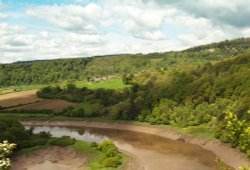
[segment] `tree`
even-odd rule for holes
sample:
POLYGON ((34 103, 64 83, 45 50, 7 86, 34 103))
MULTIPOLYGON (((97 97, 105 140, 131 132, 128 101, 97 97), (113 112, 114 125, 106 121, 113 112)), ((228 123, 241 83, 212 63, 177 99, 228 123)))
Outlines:
POLYGON ((126 84, 132 84, 133 83, 134 75, 132 74, 126 74, 128 75, 123 75, 122 79, 125 85, 126 84))
POLYGON ((16 145, 12 143, 10 143, 7 141, 3 141, 3 143, 0 143, 0 169, 2 170, 6 170, 10 168, 11 164, 10 159, 7 157, 10 156, 12 154, 13 150, 14 149, 16 145))

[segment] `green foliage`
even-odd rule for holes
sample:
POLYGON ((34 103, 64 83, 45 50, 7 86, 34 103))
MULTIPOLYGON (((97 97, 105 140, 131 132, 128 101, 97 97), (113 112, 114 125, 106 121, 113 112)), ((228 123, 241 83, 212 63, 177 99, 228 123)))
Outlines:
POLYGON ((241 170, 250 170, 250 167, 246 166, 242 166, 238 169, 241 170))
POLYGON ((121 55, 105 56, 86 58, 65 59, 41 61, 21 62, 10 64, 0 64, 0 86, 10 86, 36 84, 44 84, 59 83, 68 80, 80 80, 89 81, 92 79, 117 75, 121 77, 124 75, 134 74, 147 71, 154 72, 161 74, 177 69, 181 69, 185 66, 186 68, 193 67, 198 64, 203 64, 209 61, 216 61, 231 57, 244 52, 250 47, 249 39, 236 39, 238 40, 226 41, 205 46, 201 46, 180 52, 153 53, 145 55, 141 54, 130 55, 128 54, 121 55))
POLYGON ((88 161, 87 166, 92 170, 111 170, 124 169, 124 165, 126 164, 127 160, 126 156, 119 152, 114 144, 110 141, 103 141, 102 143, 98 144, 94 142, 91 143, 82 141, 76 141, 73 147, 80 153, 89 155, 90 160, 88 161))
POLYGON ((93 147, 97 147, 97 143, 95 142, 91 142, 91 145, 89 146, 93 147))
POLYGON ((75 141, 75 139, 73 139, 68 136, 62 136, 64 137, 56 138, 51 138, 49 141, 49 143, 50 145, 63 146, 73 145, 75 141))
POLYGON ((45 132, 41 132, 36 134, 33 133, 33 129, 26 130, 18 121, 14 120, 4 119, 0 119, 0 142, 7 140, 11 142, 16 144, 18 150, 25 148, 29 148, 35 146, 40 146, 49 145, 47 144, 62 146, 71 145, 73 144, 75 140, 65 136, 60 138, 51 138, 50 134, 45 132))
POLYGON ((113 143, 112 141, 108 140, 104 140, 103 142, 97 145, 97 149, 101 151, 105 154, 101 160, 101 164, 105 167, 117 167, 122 163, 121 159, 121 155, 120 157, 119 152, 117 148, 113 143))
POLYGON ((217 135, 223 142, 227 142, 231 143, 233 147, 239 147, 241 151, 247 153, 248 157, 250 157, 249 153, 250 143, 250 129, 249 122, 247 122, 244 120, 239 120, 237 115, 232 113, 233 112, 226 112, 226 113, 223 120, 219 122, 218 121, 217 131, 219 131, 219 135, 217 135))
POLYGON ((101 161, 102 165, 105 167, 118 167, 121 163, 121 158, 118 154, 117 156, 109 157, 106 158, 101 161))
POLYGON ((132 84, 133 83, 134 75, 133 74, 129 74, 127 75, 123 75, 122 80, 124 83, 125 84, 132 84))
POLYGON ((229 166, 225 164, 224 163, 222 160, 217 157, 215 161, 216 161, 218 169, 221 170, 232 170, 234 169, 229 166))

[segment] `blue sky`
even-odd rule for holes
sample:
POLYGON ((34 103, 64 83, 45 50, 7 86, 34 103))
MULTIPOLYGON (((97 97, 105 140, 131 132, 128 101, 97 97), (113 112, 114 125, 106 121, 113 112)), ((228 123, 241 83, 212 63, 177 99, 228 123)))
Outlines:
POLYGON ((194 1, 182 0, 178 1, 172 0, 68 0, 0 0, 0 63, 7 63, 26 60, 46 59, 80 57, 86 57, 96 55, 114 54, 123 53, 139 53, 162 52, 173 50, 180 50, 198 45, 230 39, 250 36, 250 0, 231 0, 229 4, 227 0, 198 0, 194 1))

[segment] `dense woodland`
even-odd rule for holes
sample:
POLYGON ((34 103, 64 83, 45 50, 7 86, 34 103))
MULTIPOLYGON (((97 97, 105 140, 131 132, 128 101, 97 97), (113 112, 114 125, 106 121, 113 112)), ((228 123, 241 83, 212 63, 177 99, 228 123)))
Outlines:
POLYGON ((238 40, 228 41, 202 46, 178 52, 154 53, 144 55, 142 54, 137 54, 133 55, 129 54, 109 56, 101 56, 86 58, 64 59, 45 61, 19 62, 11 64, 0 64, 0 87, 18 85, 41 84, 45 84, 59 82, 71 79, 84 80, 89 80, 95 77, 101 77, 113 75, 114 76, 119 76, 130 73, 137 74, 146 71, 150 72, 163 73, 169 72, 174 70, 185 69, 187 70, 198 65, 203 65, 208 62, 216 62, 242 53, 250 47, 250 39, 236 39, 238 40))
POLYGON ((228 41, 197 47, 180 52, 159 53, 144 55, 125 55, 117 56, 97 57, 85 59, 75 59, 29 62, 19 63, 0 66, 0 84, 3 86, 34 83, 48 83, 62 81, 70 79, 89 79, 93 77, 99 77, 113 75, 123 76, 124 82, 132 85, 121 90, 77 88, 74 84, 70 83, 64 88, 57 86, 49 86, 44 88, 37 93, 39 97, 50 99, 62 99, 74 102, 80 103, 78 106, 65 109, 61 114, 73 117, 109 117, 113 119, 136 120, 153 124, 162 124, 171 125, 179 127, 205 127, 217 138, 224 142, 229 143, 234 147, 238 147, 241 151, 246 153, 250 158, 250 50, 250 39, 236 39, 238 40, 228 41))

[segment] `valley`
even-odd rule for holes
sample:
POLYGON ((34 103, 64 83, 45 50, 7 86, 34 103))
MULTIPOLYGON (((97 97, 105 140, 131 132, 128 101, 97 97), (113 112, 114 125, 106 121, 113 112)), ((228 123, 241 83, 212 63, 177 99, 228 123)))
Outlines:
MULTIPOLYGON (((42 156, 44 151, 53 158, 53 153, 46 151, 47 147, 51 148, 60 147, 54 151, 64 152, 62 148, 67 147, 73 157, 41 159, 37 157, 33 164, 21 164, 23 159, 29 160, 33 158, 21 154, 13 164, 13 169, 22 165, 23 169, 47 166, 52 168, 67 166, 60 160, 67 159, 71 160, 72 167, 63 167, 67 169, 78 168, 96 170, 101 168, 116 169, 166 169, 167 166, 174 170, 188 169, 193 170, 202 169, 212 170, 237 169, 241 166, 249 166, 250 143, 249 122, 250 80, 249 51, 244 48, 249 44, 249 39, 241 39, 218 43, 189 49, 184 51, 142 55, 129 55, 96 57, 89 59, 70 59, 28 62, 0 65, 0 73, 9 77, 1 77, 0 114, 0 120, 10 125, 0 124, 2 130, 0 139, 6 139, 19 145, 19 153, 30 149, 30 154, 42 156), (119 150, 115 151, 119 156, 105 156, 105 161, 99 158, 99 151, 94 148, 106 139, 110 139, 119 150), (39 80, 35 78, 40 73, 38 68, 44 68, 53 79, 43 76, 39 80), (15 128, 5 128, 9 126, 15 126, 19 121, 25 126, 24 132, 20 132, 15 128), (27 77, 32 76, 32 80, 18 79, 20 70, 27 77), (32 142, 24 141, 27 134, 36 136, 32 142), (76 155, 81 147, 91 151, 90 155, 82 149, 83 155, 76 155), (67 76, 63 77, 55 74, 51 69, 55 69, 67 76), (79 145, 76 151, 71 150, 75 145, 79 145), (37 69, 29 72, 28 67, 37 69), (106 67, 98 68, 98 64, 106 67), (91 154, 97 154, 92 159, 91 154), (31 127, 32 131, 27 130, 31 127), (216 50, 208 50, 212 48, 216 50)), ((111 143, 108 147, 114 147, 111 143)))

